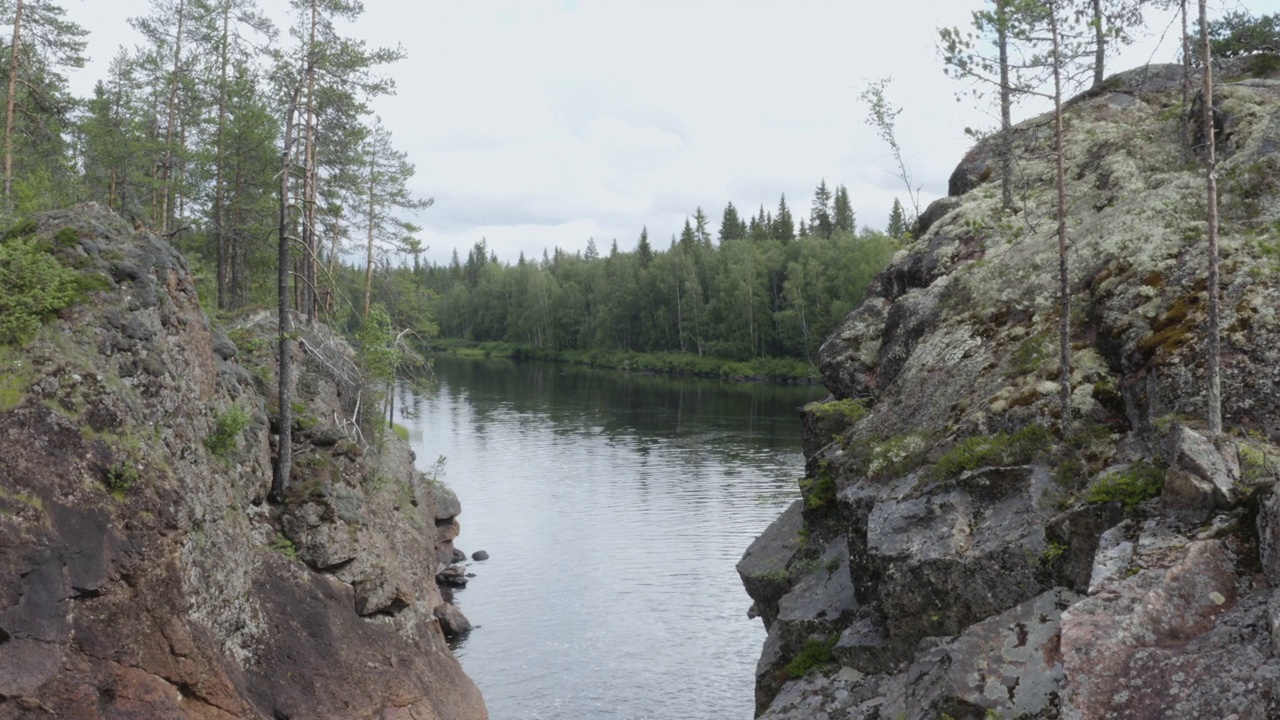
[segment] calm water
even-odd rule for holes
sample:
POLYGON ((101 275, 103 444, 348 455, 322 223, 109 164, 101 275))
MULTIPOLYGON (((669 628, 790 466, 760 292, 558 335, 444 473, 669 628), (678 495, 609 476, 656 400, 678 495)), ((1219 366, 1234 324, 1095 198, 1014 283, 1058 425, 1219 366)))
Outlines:
POLYGON ((759 621, 746 619, 749 602, 733 567, 749 543, 797 496, 794 480, 803 473, 797 407, 826 393, 819 387, 788 388, 626 375, 576 368, 441 358, 437 362, 438 389, 418 396, 403 391, 399 409, 423 468, 440 455, 447 456, 445 478, 463 502, 461 549, 489 551, 491 559, 471 567, 476 576, 456 600, 477 628, 457 649, 461 662, 483 691, 493 719, 597 720, 602 718, 748 720, 752 717, 754 667, 765 636, 759 621))

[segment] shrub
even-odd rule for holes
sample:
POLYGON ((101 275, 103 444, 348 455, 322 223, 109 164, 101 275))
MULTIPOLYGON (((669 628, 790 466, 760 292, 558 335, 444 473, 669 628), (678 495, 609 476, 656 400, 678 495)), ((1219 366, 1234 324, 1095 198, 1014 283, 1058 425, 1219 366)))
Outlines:
POLYGON ((44 321, 77 300, 79 272, 63 266, 32 237, 10 239, 0 244, 0 288, 5 288, 0 294, 0 344, 24 345, 33 338, 44 321))
POLYGON ((205 446, 213 455, 221 457, 226 455, 235 448, 241 433, 248 425, 250 418, 249 414, 244 408, 234 405, 216 417, 214 430, 205 440, 205 446))

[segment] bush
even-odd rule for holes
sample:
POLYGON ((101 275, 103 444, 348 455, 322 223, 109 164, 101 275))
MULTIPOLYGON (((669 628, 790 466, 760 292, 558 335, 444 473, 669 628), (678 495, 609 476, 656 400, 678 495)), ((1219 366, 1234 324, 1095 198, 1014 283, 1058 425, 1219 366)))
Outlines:
POLYGON ((34 337, 44 321, 75 302, 78 295, 79 273, 62 265, 33 237, 9 239, 0 244, 0 288, 5 288, 0 294, 0 344, 24 345, 34 337))
POLYGON ((216 417, 214 430, 205 440, 205 445, 209 452, 216 456, 223 457, 236 447, 239 436, 249 423, 250 417, 248 412, 238 405, 234 405, 216 417))

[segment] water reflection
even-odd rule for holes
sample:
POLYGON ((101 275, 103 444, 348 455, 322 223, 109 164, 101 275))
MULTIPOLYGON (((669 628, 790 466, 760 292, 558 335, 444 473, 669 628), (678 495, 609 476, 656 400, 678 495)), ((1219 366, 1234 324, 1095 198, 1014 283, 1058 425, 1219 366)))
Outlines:
POLYGON ((473 566, 478 576, 457 599, 477 629, 459 649, 459 658, 485 694, 493 720, 536 718, 751 718, 754 664, 764 635, 758 623, 744 617, 749 601, 733 569, 744 548, 795 497, 795 480, 802 472, 796 407, 825 393, 821 388, 748 385, 636 375, 543 365, 441 358, 437 363, 438 386, 422 395, 403 389, 398 405, 422 465, 447 455, 447 480, 464 502, 462 548, 489 550, 493 559, 473 566))

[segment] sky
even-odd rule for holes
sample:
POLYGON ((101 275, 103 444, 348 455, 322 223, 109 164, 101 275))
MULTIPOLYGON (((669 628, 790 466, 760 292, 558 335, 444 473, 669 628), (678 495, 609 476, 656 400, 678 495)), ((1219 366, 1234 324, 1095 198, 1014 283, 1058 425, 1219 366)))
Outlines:
MULTIPOLYGON (((542 257, 543 251, 581 251, 592 237, 603 253, 615 239, 620 250, 632 250, 646 225, 653 245, 662 248, 700 206, 717 230, 723 209, 730 200, 744 216, 775 209, 783 192, 796 219, 806 218, 818 182, 847 187, 860 225, 883 229, 895 196, 911 211, 907 186, 897 177, 893 155, 869 125, 860 93, 872 79, 892 78, 885 95, 900 110, 895 131, 923 207, 946 192, 947 178, 971 144, 964 129, 993 127, 994 113, 970 98, 956 99, 966 86, 945 76, 935 41, 938 26, 965 26, 977 0, 365 0, 365 15, 346 32, 375 46, 402 46, 408 58, 389 68, 398 92, 371 103, 417 171, 410 188, 420 197, 434 198, 434 205, 415 216, 428 261, 446 264, 455 248, 461 257, 482 237, 503 262, 542 257)), ((118 48, 140 42, 125 19, 149 13, 150 0, 62 0, 70 18, 89 29, 90 66, 72 73, 73 91, 87 96, 118 48)), ((1110 62, 1108 73, 1146 63, 1175 61, 1177 38, 1171 15, 1154 13, 1147 33, 1110 62)), ((1280 13, 1280 0, 1211 0, 1211 8, 1280 13)), ((258 0, 284 26, 287 0, 258 0)), ((1015 108, 1015 121, 1046 109, 1032 106, 1015 108)))

